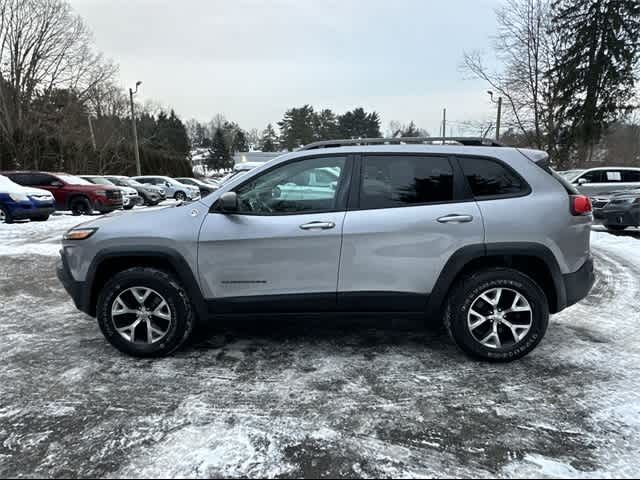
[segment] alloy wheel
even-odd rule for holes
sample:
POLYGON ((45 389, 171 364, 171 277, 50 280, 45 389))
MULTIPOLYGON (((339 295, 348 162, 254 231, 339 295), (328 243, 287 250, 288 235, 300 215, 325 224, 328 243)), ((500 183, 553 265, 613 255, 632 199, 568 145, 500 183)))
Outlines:
POLYGON ((173 315, 167 301, 156 291, 146 287, 132 287, 120 293, 113 302, 111 313, 112 321, 117 332, 126 340, 132 343, 151 345, 160 341, 169 333, 173 323, 173 315))
POLYGON ((467 316, 467 324, 469 331, 475 340, 485 347, 492 349, 497 349, 516 346, 527 336, 533 325, 533 311, 531 305, 524 295, 512 289, 504 288, 493 288, 480 294, 472 303, 467 316))
POLYGON ((0 224, 2 224, 6 223, 6 215, 3 209, 0 209, 0 224))

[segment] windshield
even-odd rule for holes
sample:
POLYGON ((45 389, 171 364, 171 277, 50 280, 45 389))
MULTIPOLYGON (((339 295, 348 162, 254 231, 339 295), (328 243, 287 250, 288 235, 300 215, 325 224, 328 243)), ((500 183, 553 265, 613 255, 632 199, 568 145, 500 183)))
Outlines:
POLYGON ((73 185, 92 185, 94 184, 90 182, 79 177, 74 176, 70 175, 57 175, 59 179, 68 184, 73 185))
POLYGON ((103 185, 107 185, 112 186, 115 184, 109 180, 105 178, 99 177, 90 177, 85 179, 94 184, 103 185))

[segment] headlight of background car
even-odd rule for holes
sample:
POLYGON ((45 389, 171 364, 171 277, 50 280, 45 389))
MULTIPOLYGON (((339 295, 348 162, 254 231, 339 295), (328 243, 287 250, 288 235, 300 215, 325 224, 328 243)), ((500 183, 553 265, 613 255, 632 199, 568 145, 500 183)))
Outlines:
POLYGON ((29 200, 29 198, 26 194, 18 193, 10 193, 9 195, 12 200, 16 202, 24 202, 29 200))
POLYGON ((106 196, 107 194, 106 190, 98 190, 100 191, 95 191, 96 195, 101 196, 106 196))
POLYGON ((72 229, 66 232, 63 236, 63 240, 72 240, 74 241, 85 240, 92 236, 98 229, 96 228, 79 228, 77 229, 72 229))

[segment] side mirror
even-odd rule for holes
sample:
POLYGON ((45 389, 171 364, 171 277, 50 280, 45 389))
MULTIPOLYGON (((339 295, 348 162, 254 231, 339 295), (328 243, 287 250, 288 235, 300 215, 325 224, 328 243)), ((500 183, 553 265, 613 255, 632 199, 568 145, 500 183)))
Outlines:
POLYGON ((168 182, 165 182, 164 186, 168 188, 171 188, 172 185, 168 182))
POLYGON ((219 209, 223 212, 228 212, 230 213, 238 211, 238 198, 236 192, 227 192, 222 195, 218 201, 219 209))
POLYGON ((50 183, 50 186, 55 188, 59 188, 63 186, 62 182, 55 180, 50 183))
POLYGON ((578 181, 579 186, 580 185, 584 185, 589 183, 589 181, 588 180, 584 178, 580 178, 578 181))

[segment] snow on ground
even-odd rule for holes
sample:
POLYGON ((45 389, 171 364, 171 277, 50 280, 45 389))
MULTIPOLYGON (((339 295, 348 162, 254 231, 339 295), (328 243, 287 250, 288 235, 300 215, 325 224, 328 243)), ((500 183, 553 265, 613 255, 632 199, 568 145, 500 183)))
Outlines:
POLYGON ((472 362, 461 356, 441 331, 424 330, 418 323, 399 319, 371 320, 306 318, 227 322, 197 339, 193 346, 171 358, 144 362, 119 355, 105 343, 94 321, 77 312, 55 278, 54 265, 62 232, 84 219, 56 215, 50 222, 0 225, 0 477, 213 477, 328 477, 341 476, 373 477, 462 476, 493 477, 635 477, 640 465, 640 230, 613 236, 597 228, 592 238, 599 279, 589 299, 553 318, 547 338, 530 357, 509 365, 491 365, 472 362))

